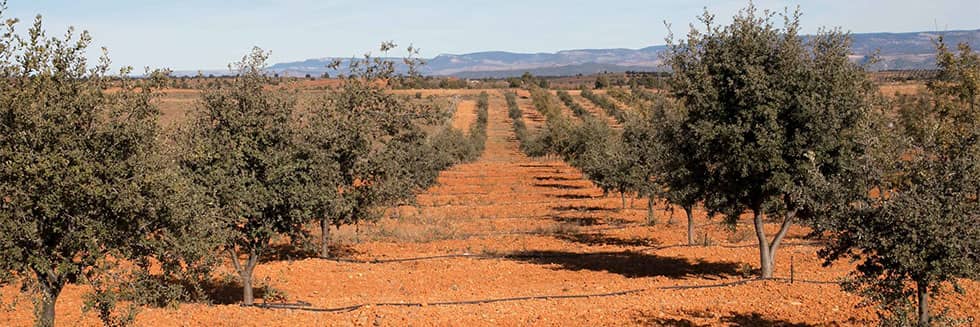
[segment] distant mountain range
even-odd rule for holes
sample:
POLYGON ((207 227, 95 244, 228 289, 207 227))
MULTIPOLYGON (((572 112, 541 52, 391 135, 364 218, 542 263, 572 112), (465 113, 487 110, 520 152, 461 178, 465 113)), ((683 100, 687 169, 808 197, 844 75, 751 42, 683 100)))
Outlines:
MULTIPOLYGON (((643 71, 664 71, 660 56, 666 47, 659 45, 638 49, 595 49, 567 50, 554 53, 517 53, 498 51, 472 53, 459 55, 443 54, 427 60, 421 71, 426 76, 453 76, 463 78, 507 77, 518 76, 526 72, 542 76, 565 76, 606 72, 643 71)), ((980 50, 980 29, 956 31, 896 33, 869 33, 853 34, 852 60, 861 61, 878 51, 880 61, 872 68, 878 70, 897 70, 930 69, 935 67, 935 50, 933 40, 941 34, 950 45, 965 42, 980 50)), ((325 73, 335 75, 342 72, 329 70, 327 66, 334 58, 321 58, 302 61, 275 64, 268 68, 271 72, 291 76, 320 76, 325 73)))

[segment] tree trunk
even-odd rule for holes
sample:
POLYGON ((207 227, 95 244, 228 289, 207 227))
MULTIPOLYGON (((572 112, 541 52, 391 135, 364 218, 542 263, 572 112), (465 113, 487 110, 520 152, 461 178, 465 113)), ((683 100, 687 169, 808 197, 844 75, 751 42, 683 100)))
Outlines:
POLYGON ((782 241, 787 233, 792 224, 792 222, 795 217, 796 209, 790 210, 785 213, 784 220, 777 234, 774 238, 770 244, 769 248, 770 254, 770 259, 773 263, 776 257, 777 251, 780 246, 782 241))
POLYGON ((240 275, 242 280, 243 292, 243 305, 254 305, 254 295, 253 282, 252 278, 251 273, 244 273, 240 275))
POLYGON ((765 235, 764 226, 760 210, 753 209, 753 221, 759 245, 760 255, 761 278, 765 279, 772 278, 773 274, 773 263, 767 236, 765 235))
POLYGON ((764 279, 773 278, 774 263, 777 251, 791 226, 797 210, 790 210, 786 212, 783 223, 776 235, 770 243, 765 233, 761 212, 757 209, 753 209, 753 221, 759 244, 760 254, 761 276, 764 279))
POLYGON ((688 205, 683 207, 686 213, 688 222, 687 231, 687 237, 689 245, 695 245, 694 234, 694 227, 693 210, 692 206, 688 205))
POLYGON ((918 327, 928 327, 930 324, 929 301, 928 283, 921 281, 916 281, 918 302, 918 327))
POLYGON ((36 304, 35 311, 36 326, 47 327, 53 327, 55 320, 55 311, 57 298, 62 290, 64 285, 59 279, 50 274, 42 273, 37 274, 39 280, 41 295, 40 301, 36 304))
POLYGON ((237 253, 233 250, 229 250, 232 256, 232 262, 241 279, 243 290, 243 305, 249 306, 254 304, 253 279, 253 272, 258 260, 258 256, 256 251, 254 248, 249 250, 248 258, 246 263, 243 267, 239 261, 237 253))
POLYGON ((648 200, 647 211, 647 225, 651 226, 656 225, 656 220, 654 212, 654 203, 655 201, 653 196, 650 196, 648 200))
POLYGON ((622 204, 621 206, 625 211, 627 203, 626 202, 625 192, 622 191, 620 192, 621 196, 621 200, 622 204))
POLYGON ((320 221, 321 234, 320 241, 320 247, 321 245, 320 254, 320 258, 328 258, 330 255, 329 244, 330 236, 329 238, 330 226, 330 220, 326 218, 322 218, 320 221))

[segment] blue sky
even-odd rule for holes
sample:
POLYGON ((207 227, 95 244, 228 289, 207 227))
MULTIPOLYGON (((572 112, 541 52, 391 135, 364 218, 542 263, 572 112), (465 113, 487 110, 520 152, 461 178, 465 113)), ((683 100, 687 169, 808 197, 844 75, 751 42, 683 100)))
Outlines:
MULTIPOLYGON (((310 58, 358 55, 376 48, 381 41, 393 40, 402 45, 412 43, 421 48, 424 58, 446 53, 456 54, 492 50, 523 52, 550 52, 567 49, 592 48, 638 48, 662 43, 666 35, 665 20, 673 24, 676 34, 682 34, 705 6, 723 23, 748 1, 560 0, 435 1, 431 0, 399 1, 377 0, 253 0, 231 1, 205 0, 10 0, 5 16, 22 18, 22 31, 36 14, 42 14, 49 33, 61 35, 68 25, 92 32, 96 46, 107 46, 114 63, 122 65, 163 67, 181 70, 223 68, 255 45, 272 51, 272 62, 294 61, 310 58)), ((838 26, 853 32, 900 32, 945 29, 980 29, 980 0, 885 1, 851 0, 798 1, 757 0, 757 7, 771 9, 802 7, 804 32, 813 32, 824 26, 838 26)))

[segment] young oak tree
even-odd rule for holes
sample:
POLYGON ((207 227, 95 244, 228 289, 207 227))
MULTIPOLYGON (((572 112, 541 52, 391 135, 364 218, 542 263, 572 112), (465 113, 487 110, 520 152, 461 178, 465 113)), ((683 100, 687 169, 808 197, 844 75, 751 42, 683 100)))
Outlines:
MULTIPOLYGON (((67 283, 98 283, 117 268, 120 260, 128 260, 146 272, 150 265, 146 257, 178 240, 171 237, 189 216, 170 195, 180 191, 178 179, 168 168, 160 153, 158 110, 152 103, 151 87, 161 84, 165 72, 152 72, 147 79, 133 81, 125 78, 130 69, 124 69, 115 81, 107 75, 110 62, 104 54, 94 68, 87 65, 86 53, 92 39, 86 31, 77 36, 71 28, 64 38, 47 37, 39 15, 25 36, 15 33, 16 20, 7 20, 0 41, 0 122, 0 280, 18 277, 36 296, 35 307, 36 325, 53 326, 57 298, 67 283)), ((109 323, 113 321, 110 315, 114 304, 97 301, 102 319, 109 323)))
POLYGON ((888 114, 871 126, 862 139, 869 149, 847 177, 827 181, 826 187, 834 191, 836 206, 831 207, 827 229, 831 234, 831 243, 820 253, 829 263, 844 257, 859 262, 854 280, 846 284, 847 289, 869 297, 880 305, 883 325, 910 326, 928 326, 932 323, 929 299, 949 282, 955 286, 958 278, 977 278, 980 270, 980 204, 977 200, 980 176, 980 114, 976 110, 976 85, 980 70, 980 57, 966 45, 961 45, 959 54, 952 54, 940 38, 938 44, 939 77, 929 83, 928 92, 915 101, 900 102, 898 123, 888 114))
MULTIPOLYGON (((397 76, 395 62, 367 55, 361 60, 352 60, 346 77, 338 90, 314 102, 307 117, 306 126, 300 136, 304 161, 312 180, 318 181, 312 187, 319 196, 310 200, 314 219, 318 221, 321 230, 320 257, 329 257, 329 231, 331 226, 338 226, 380 216, 380 209, 412 199, 416 191, 434 184, 438 172, 457 162, 442 152, 445 139, 429 137, 422 128, 422 124, 430 124, 442 118, 441 113, 429 104, 417 104, 389 92, 385 82, 397 76)), ((412 75, 419 62, 411 58, 416 49, 409 47, 409 56, 405 63, 412 75)), ((387 52, 396 46, 387 41, 381 45, 381 52, 387 52)), ((461 159, 476 155, 465 153, 460 155, 461 159)), ((482 134, 485 140, 485 132, 473 131, 482 134)), ((478 144, 470 152, 475 152, 478 144)))
POLYGON ((181 171, 198 186, 207 190, 210 202, 221 217, 221 229, 227 237, 224 249, 240 277, 243 288, 243 304, 253 305, 253 271, 260 257, 269 247, 270 240, 277 235, 295 233, 312 214, 313 185, 319 182, 311 179, 297 145, 299 124, 295 120, 295 96, 283 90, 272 88, 270 79, 263 72, 268 54, 255 47, 250 53, 232 67, 237 74, 229 86, 213 85, 203 89, 199 106, 175 134, 175 143, 180 146, 177 162, 181 171))
POLYGON ((671 103, 664 97, 657 95, 651 95, 651 105, 636 115, 631 115, 624 127, 624 141, 631 156, 638 158, 640 174, 650 198, 648 205, 648 223, 653 223, 653 204, 655 197, 664 197, 669 204, 680 206, 685 212, 687 219, 687 237, 689 245, 694 245, 694 226, 693 207, 704 198, 704 187, 706 170, 694 159, 698 148, 690 131, 682 122, 686 113, 678 106, 671 103))
POLYGON ((699 19, 705 26, 702 32, 693 27, 685 40, 675 44, 668 37, 669 49, 665 58, 673 71, 670 80, 670 91, 688 111, 681 129, 689 129, 698 150, 692 159, 706 170, 706 207, 713 212, 724 213, 733 224, 743 212, 751 212, 759 247, 762 279, 772 277, 776 253, 790 227, 796 222, 812 217, 818 196, 808 184, 816 177, 835 174, 848 165, 853 153, 860 148, 851 138, 870 106, 868 100, 874 91, 863 69, 847 60, 850 37, 836 30, 823 31, 805 41, 799 35, 799 12, 784 16, 784 26, 778 29, 773 23, 774 13, 762 12, 751 5, 739 12, 729 26, 714 25, 712 14, 706 13, 699 19), (766 217, 778 220, 779 230, 772 238, 763 230, 766 217))

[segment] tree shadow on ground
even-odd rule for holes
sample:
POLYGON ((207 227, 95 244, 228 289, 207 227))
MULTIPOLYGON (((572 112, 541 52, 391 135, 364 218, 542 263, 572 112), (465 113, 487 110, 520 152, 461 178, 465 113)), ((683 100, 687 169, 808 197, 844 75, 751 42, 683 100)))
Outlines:
POLYGON ((556 165, 546 164, 521 164, 517 166, 523 168, 560 168, 560 167, 556 165))
MULTIPOLYGON (((213 281, 204 285, 204 290, 212 304, 219 305, 228 305, 241 303, 243 298, 243 286, 236 280, 224 279, 226 280, 213 281)), ((261 299, 265 297, 265 287, 253 287, 253 294, 256 299, 261 299)))
POLYGON ((621 225, 629 223, 629 221, 624 219, 609 217, 586 216, 582 217, 572 217, 559 215, 555 215, 551 219, 557 222, 566 223, 582 226, 593 226, 605 224, 616 225, 621 225))
POLYGON ((560 176, 537 176, 533 178, 537 181, 577 181, 584 180, 581 178, 576 178, 560 176))
POLYGON ((571 185, 556 183, 534 183, 533 186, 536 187, 550 188, 564 190, 572 190, 585 189, 585 186, 577 185, 571 185))
POLYGON ((509 257, 514 260, 543 265, 557 265, 556 269, 576 271, 603 271, 621 275, 629 278, 656 277, 660 276, 677 279, 706 275, 722 277, 735 276, 740 265, 733 262, 716 262, 698 261, 693 263, 684 258, 666 257, 650 254, 631 252, 613 252, 581 253, 558 251, 526 251, 515 253, 509 257))
POLYGON ((614 212, 618 211, 618 209, 602 207, 598 206, 578 205, 565 205, 563 206, 556 206, 551 208, 552 210, 559 211, 569 211, 592 212, 614 212))
POLYGON ((658 240, 645 238, 623 238, 611 236, 599 233, 574 233, 570 234, 558 234, 554 236, 561 240, 593 246, 599 246, 608 245, 624 247, 651 247, 658 246, 661 244, 658 240))
POLYGON ((560 194, 556 195, 552 194, 547 196, 555 198, 574 200, 579 199, 591 199, 594 197, 590 195, 580 194, 560 194))
POLYGON ((783 320, 765 318, 760 313, 751 313, 747 314, 741 313, 733 313, 729 316, 722 318, 722 322, 728 323, 732 326, 771 327, 769 326, 790 327, 811 327, 816 325, 814 325, 803 323, 794 323, 783 320))
MULTIPOLYGON (((722 326, 757 327, 812 327, 817 325, 802 323, 793 323, 788 321, 776 319, 769 319, 764 317, 758 313, 740 313, 732 312, 730 315, 721 317, 720 322, 722 326)), ((645 316, 634 317, 633 322, 638 325, 651 326, 678 327, 703 327, 717 325, 715 324, 698 324, 689 319, 683 318, 675 318, 653 317, 645 316)), ((694 318, 712 318, 710 317, 703 317, 695 314, 694 318)))

